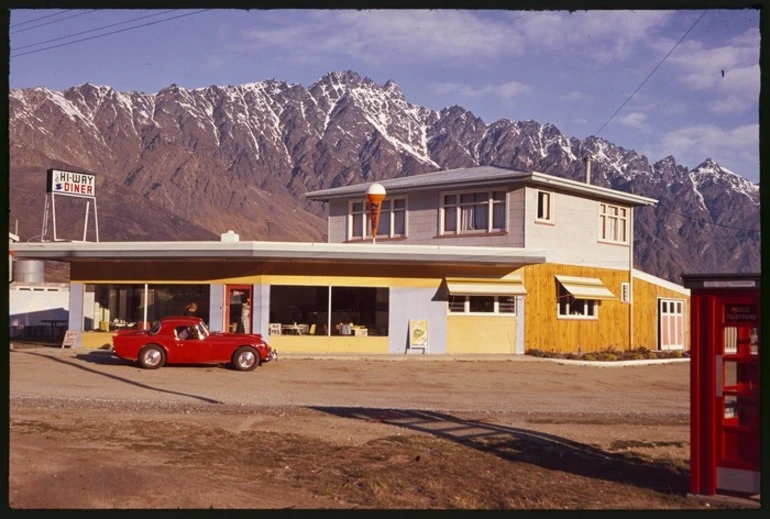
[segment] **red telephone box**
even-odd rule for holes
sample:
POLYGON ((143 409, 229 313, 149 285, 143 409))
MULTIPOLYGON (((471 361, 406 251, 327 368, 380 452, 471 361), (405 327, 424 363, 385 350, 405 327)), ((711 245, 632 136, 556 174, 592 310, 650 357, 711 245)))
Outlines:
POLYGON ((691 493, 703 495, 758 495, 760 491, 760 373, 761 337, 760 274, 715 274, 711 275, 683 275, 684 284, 691 292, 691 493))

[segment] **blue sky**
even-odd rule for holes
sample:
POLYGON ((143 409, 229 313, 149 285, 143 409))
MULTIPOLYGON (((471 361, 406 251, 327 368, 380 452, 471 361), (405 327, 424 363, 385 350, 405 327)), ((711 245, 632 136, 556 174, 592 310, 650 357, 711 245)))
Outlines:
POLYGON ((647 156, 651 163, 672 154, 679 163, 692 168, 708 157, 755 182, 759 182, 759 10, 577 11, 429 10, 155 10, 24 10, 11 10, 9 88, 45 87, 59 91, 87 82, 126 91, 156 92, 172 83, 188 88, 249 83, 272 78, 308 87, 329 71, 352 70, 381 84, 391 79, 398 84, 409 102, 438 110, 458 104, 489 123, 502 118, 552 123, 569 137, 598 136, 647 156))

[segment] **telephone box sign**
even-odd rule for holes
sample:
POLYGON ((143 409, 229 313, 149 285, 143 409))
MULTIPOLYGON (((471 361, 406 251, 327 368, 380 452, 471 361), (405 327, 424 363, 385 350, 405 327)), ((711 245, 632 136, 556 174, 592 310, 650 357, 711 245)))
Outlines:
POLYGON ((756 306, 751 304, 725 304, 725 323, 753 323, 757 321, 758 314, 756 306))
POLYGON ((72 196, 95 198, 95 175, 83 173, 66 171, 55 169, 48 169, 47 189, 46 192, 51 193, 72 196))
POLYGON ((752 280, 714 280, 710 281, 703 281, 703 288, 752 288, 756 287, 756 282, 752 280))

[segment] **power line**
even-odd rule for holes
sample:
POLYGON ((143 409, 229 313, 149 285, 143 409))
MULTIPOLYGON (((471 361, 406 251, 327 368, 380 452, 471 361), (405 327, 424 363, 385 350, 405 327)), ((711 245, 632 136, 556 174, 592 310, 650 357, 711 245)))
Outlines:
POLYGON ((14 31, 10 31, 9 34, 14 34, 31 30, 48 25, 61 22, 62 21, 87 14, 88 14, 97 10, 92 8, 92 10, 88 10, 80 13, 76 13, 69 16, 37 25, 14 31))
POLYGON ((745 232, 753 232, 758 233, 761 231, 758 229, 747 229, 718 223, 711 221, 700 219, 687 214, 663 208, 664 207, 659 206, 655 206, 655 208, 663 211, 682 216, 693 221, 703 223, 734 230, 745 232))
POLYGON ((10 57, 13 58, 23 56, 57 48, 81 42, 95 39, 135 29, 186 17, 202 13, 212 9, 202 9, 191 13, 187 13, 172 17, 142 24, 93 36, 51 46, 16 54, 11 54, 10 57))
POLYGON ((36 22, 37 21, 60 15, 73 10, 71 9, 67 9, 55 13, 40 17, 10 25, 9 28, 17 27, 23 25, 36 22))
POLYGON ((636 89, 620 106, 599 129, 595 134, 597 137, 598 135, 642 87, 681 43, 709 10, 705 10, 695 21, 679 40, 672 48, 654 68, 636 89))
POLYGON ((96 28, 67 35, 23 46, 16 47, 15 50, 19 50, 52 42, 77 36, 88 33, 97 31, 132 22, 156 16, 160 16, 178 10, 174 9, 164 11, 143 16, 121 22, 119 22, 96 28))

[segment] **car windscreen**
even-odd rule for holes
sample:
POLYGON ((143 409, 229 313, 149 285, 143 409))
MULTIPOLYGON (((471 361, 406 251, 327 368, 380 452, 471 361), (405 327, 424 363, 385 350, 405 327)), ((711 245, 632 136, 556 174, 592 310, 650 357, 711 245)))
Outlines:
POLYGON ((210 333, 205 323, 201 322, 197 324, 197 326, 200 338, 203 339, 207 338, 210 334, 210 333))

